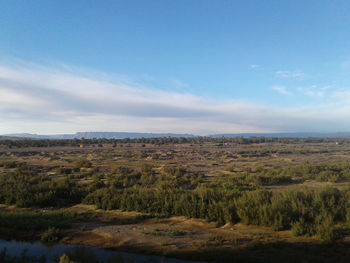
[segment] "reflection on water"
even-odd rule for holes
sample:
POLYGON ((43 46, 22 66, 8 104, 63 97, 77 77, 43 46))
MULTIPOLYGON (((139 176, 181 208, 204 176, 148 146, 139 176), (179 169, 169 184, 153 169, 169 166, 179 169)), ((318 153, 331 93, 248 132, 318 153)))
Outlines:
POLYGON ((0 240, 0 262, 5 263, 9 262, 14 263, 50 263, 54 262, 67 263, 183 263, 194 262, 153 256, 148 256, 140 254, 135 254, 113 251, 92 247, 76 245, 67 245, 61 244, 50 246, 46 246, 39 242, 29 243, 31 242, 24 242, 0 240))

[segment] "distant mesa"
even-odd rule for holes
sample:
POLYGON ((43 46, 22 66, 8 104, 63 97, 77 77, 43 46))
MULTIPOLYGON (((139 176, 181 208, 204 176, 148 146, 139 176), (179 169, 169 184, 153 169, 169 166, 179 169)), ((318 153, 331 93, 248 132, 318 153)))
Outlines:
POLYGON ((228 137, 226 138, 235 137, 243 137, 247 138, 252 137, 265 137, 286 138, 345 138, 350 137, 350 132, 334 132, 330 133, 314 132, 292 132, 288 133, 246 133, 224 134, 217 134, 211 135, 209 136, 215 138, 224 137, 228 137))
MULTIPOLYGON (((128 138, 132 139, 141 138, 150 138, 169 137, 173 137, 177 138, 182 137, 188 138, 201 137, 198 135, 191 134, 183 133, 185 134, 167 133, 145 133, 123 132, 78 132, 74 134, 68 134, 46 135, 24 133, 12 134, 7 134, 0 136, 0 139, 17 139, 21 138, 42 139, 83 139, 81 138, 90 139, 103 139, 124 139, 128 138)), ((247 138, 252 137, 260 137, 295 138, 345 138, 350 137, 350 132, 320 133, 322 132, 296 132, 294 133, 237 133, 217 134, 207 135, 207 137, 217 138, 224 137, 230 138, 235 137, 243 137, 247 138)))
POLYGON ((195 137, 199 137, 191 134, 186 134, 164 133, 144 133, 122 132, 78 132, 74 134, 68 134, 46 135, 32 134, 24 133, 14 134, 10 134, 2 135, 11 138, 20 138, 43 139, 83 139, 81 138, 90 139, 94 138, 99 139, 105 138, 106 139, 123 139, 128 138, 132 139, 139 138, 147 138, 170 137, 188 137, 186 138, 195 137))

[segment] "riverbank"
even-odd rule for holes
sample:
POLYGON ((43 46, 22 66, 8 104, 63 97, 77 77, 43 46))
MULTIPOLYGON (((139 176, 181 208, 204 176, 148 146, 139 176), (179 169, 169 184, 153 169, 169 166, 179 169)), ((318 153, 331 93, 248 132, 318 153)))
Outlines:
MULTIPOLYGON (((326 257, 322 258, 321 255, 332 255, 338 258, 337 262, 348 262, 350 257, 349 240, 345 238, 337 243, 326 244, 313 237, 294 237, 290 231, 274 231, 270 228, 244 225, 245 224, 229 224, 221 226, 214 222, 209 222, 199 219, 190 219, 182 217, 158 218, 135 212, 126 212, 115 210, 108 211, 97 209, 92 205, 80 205, 53 211, 49 209, 18 209, 14 207, 1 206, 1 213, 22 213, 31 215, 31 220, 36 220, 34 215, 47 217, 43 222, 47 224, 57 223, 58 219, 62 224, 62 215, 67 215, 65 225, 70 227, 60 229, 60 243, 72 245, 84 245, 111 250, 162 256, 191 260, 215 262, 282 262, 297 262, 306 258, 308 262, 328 262, 326 257), (51 218, 51 222, 46 219, 51 218)), ((40 228, 33 228, 33 224, 23 221, 24 228, 0 228, 0 234, 2 238, 8 238, 20 240, 39 240, 47 225, 40 224, 40 228), (32 232, 22 230, 32 227, 32 232)))
POLYGON ((338 262, 347 262, 350 257, 349 250, 349 240, 345 239, 333 244, 326 244, 313 237, 296 237, 289 231, 275 231, 270 228, 239 224, 229 224, 221 226, 214 222, 209 222, 199 219, 190 219, 183 217, 157 218, 148 218, 144 215, 136 212, 108 211, 96 209, 92 206, 78 205, 70 209, 78 213, 93 214, 97 220, 71 230, 67 230, 67 237, 61 241, 70 244, 82 244, 110 249, 154 255, 161 255, 183 259, 216 262, 282 262, 296 262, 295 259, 309 259, 305 262, 326 262, 327 258, 319 258, 326 253, 333 255, 337 251, 338 262))

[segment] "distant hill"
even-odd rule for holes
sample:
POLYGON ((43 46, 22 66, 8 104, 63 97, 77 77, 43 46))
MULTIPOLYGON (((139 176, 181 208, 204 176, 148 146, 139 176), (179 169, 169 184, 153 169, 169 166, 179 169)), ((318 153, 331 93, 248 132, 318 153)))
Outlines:
MULTIPOLYGON (((146 138, 169 137, 183 137, 190 138, 199 137, 201 136, 190 134, 160 133, 144 133, 122 132, 78 132, 74 134, 41 135, 37 134, 22 133, 18 134, 8 134, 0 136, 0 138, 5 139, 5 137, 8 139, 22 138, 39 139, 75 139, 73 138, 82 139, 80 138, 91 139, 95 138, 99 139, 103 138, 110 139, 123 139, 128 138, 132 139, 137 138, 146 138)), ((236 137, 243 137, 247 138, 252 137, 267 137, 290 138, 341 138, 350 137, 350 132, 325 133, 309 132, 298 132, 294 133, 239 133, 221 134, 217 134, 207 135, 207 137, 218 138, 225 137, 229 138, 236 137)))
POLYGON ((121 132, 78 132, 74 134, 69 134, 47 135, 43 135, 23 133, 17 134, 7 134, 3 136, 7 136, 21 138, 44 139, 73 139, 75 138, 80 139, 82 138, 89 139, 98 138, 96 139, 104 138, 109 139, 142 138, 146 138, 169 137, 198 137, 191 134, 185 134, 163 133, 143 133, 121 132))
POLYGON ((9 136, 4 136, 6 135, 2 136, 0 134, 0 140, 19 140, 23 139, 21 140, 27 139, 24 137, 9 136))
POLYGON ((20 133, 16 134, 7 134, 0 136, 0 138, 14 138, 21 139, 19 138, 26 139, 24 138, 37 139, 55 139, 50 135, 41 135, 25 133, 20 133))
POLYGON ((350 137, 350 132, 343 132, 329 133, 307 132, 296 132, 294 133, 246 133, 224 134, 217 134, 209 135, 209 137, 217 138, 224 137, 230 138, 231 137, 247 137, 245 138, 254 137, 266 137, 287 138, 341 138, 350 137))

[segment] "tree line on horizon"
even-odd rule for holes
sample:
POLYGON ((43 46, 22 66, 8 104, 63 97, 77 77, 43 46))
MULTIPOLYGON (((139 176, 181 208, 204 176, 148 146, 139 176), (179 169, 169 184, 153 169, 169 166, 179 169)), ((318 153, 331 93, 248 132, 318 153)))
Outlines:
POLYGON ((81 145, 91 145, 98 146, 109 145, 115 148, 117 145, 130 144, 149 144, 153 145, 176 144, 196 144, 213 143, 218 145, 216 146, 223 146, 230 143, 232 144, 245 145, 251 144, 270 143, 296 144, 303 143, 312 143, 343 142, 350 142, 350 138, 296 138, 262 137, 222 137, 218 138, 206 137, 170 137, 148 138, 137 138, 113 139, 99 138, 87 139, 83 138, 79 139, 29 139, 25 138, 11 139, 0 139, 0 145, 11 148, 40 147, 70 146, 77 147, 81 145))

